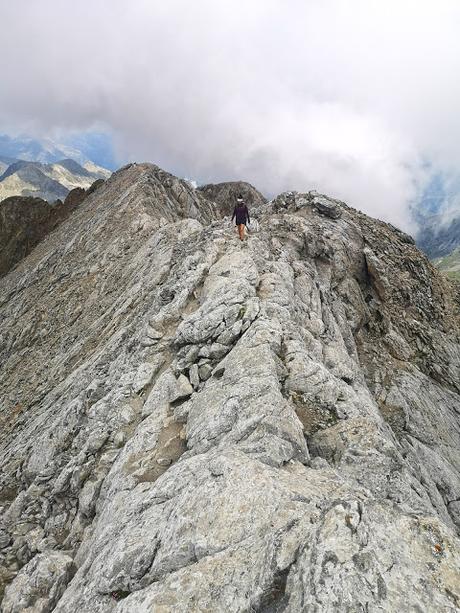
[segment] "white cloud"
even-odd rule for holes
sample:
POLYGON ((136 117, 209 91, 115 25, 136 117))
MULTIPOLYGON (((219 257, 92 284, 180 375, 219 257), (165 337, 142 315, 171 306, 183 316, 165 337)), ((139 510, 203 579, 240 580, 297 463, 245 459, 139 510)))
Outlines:
POLYGON ((460 165, 460 38, 460 4, 455 0, 237 0, 167 0, 134 0, 128 4, 123 0, 39 0, 0 0, 0 56, 4 58, 0 96, 0 119, 2 131, 21 130, 55 136, 59 131, 84 130, 104 124, 113 131, 120 158, 149 159, 176 173, 206 181, 243 178, 270 194, 286 189, 317 189, 346 200, 352 205, 409 229, 408 205, 431 171, 451 172, 460 165))

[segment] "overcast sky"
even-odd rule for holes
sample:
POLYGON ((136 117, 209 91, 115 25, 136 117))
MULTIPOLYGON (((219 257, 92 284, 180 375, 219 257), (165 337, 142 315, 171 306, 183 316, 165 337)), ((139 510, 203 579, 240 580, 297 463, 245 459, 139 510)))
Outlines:
POLYGON ((408 207, 433 172, 456 173, 460 165, 460 6, 459 0, 129 0, 0 0, 1 38, 0 131, 57 137, 68 132, 106 129, 112 133, 119 160, 152 161, 177 174, 205 182, 240 179, 248 180, 269 195, 288 189, 316 189, 346 200, 349 204, 410 230, 408 207))

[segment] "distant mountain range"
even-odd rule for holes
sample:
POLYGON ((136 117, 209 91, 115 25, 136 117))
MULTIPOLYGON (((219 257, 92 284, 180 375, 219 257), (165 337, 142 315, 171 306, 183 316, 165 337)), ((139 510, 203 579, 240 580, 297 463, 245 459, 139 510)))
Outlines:
POLYGON ((415 238, 418 247, 430 257, 440 269, 446 272, 458 271, 458 264, 460 257, 460 177, 445 177, 441 175, 436 175, 427 187, 422 197, 412 209, 412 214, 418 225, 418 231, 415 238))
POLYGON ((107 179, 112 172, 96 164, 92 161, 81 151, 75 148, 56 143, 48 139, 40 140, 24 137, 13 138, 5 135, 0 135, 0 201, 12 196, 38 197, 50 202, 64 199, 71 189, 78 187, 86 189, 97 179, 107 179))
POLYGON ((55 163, 44 163, 21 160, 12 160, 0 155, 0 168, 3 172, 0 176, 0 201, 12 196, 21 196, 38 197, 50 202, 60 199, 64 199, 71 189, 78 187, 86 189, 97 179, 105 179, 110 176, 111 172, 90 162, 86 162, 82 165, 71 159, 63 159, 55 163))
POLYGON ((422 219, 420 223, 420 228, 417 237, 417 245, 432 259, 446 256, 460 246, 460 210, 454 211, 448 216, 444 213, 427 216, 422 219))

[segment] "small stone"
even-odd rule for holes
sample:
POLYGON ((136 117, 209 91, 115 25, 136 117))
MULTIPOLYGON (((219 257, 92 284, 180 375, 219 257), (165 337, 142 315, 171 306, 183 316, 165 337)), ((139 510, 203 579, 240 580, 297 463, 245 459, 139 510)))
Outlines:
POLYGON ((328 461, 324 458, 318 456, 318 457, 313 458, 310 463, 311 468, 318 470, 330 468, 328 461))
POLYGON ((0 549, 7 547, 10 543, 11 542, 11 538, 9 534, 6 532, 2 530, 1 532, 0 530, 0 549))
POLYGON ((148 338, 144 338, 140 341, 140 345, 143 347, 151 347, 157 344, 158 344, 158 340, 149 338, 147 337, 148 338))
POLYGON ((161 457, 156 460, 158 465, 165 467, 170 466, 172 462, 172 460, 168 458, 161 457))
POLYGON ((212 373, 212 367, 208 364, 204 364, 199 367, 199 378, 203 381, 205 381, 211 377, 212 373))
POLYGON ((104 444, 108 437, 108 433, 104 430, 102 431, 96 431, 90 434, 86 442, 85 448, 88 453, 93 454, 100 450, 104 444))
POLYGON ((197 360, 199 352, 199 347, 195 345, 189 345, 188 348, 184 347, 178 353, 177 366, 179 370, 184 370, 190 367, 197 360))
POLYGON ((37 555, 24 566, 11 584, 7 586, 2 603, 2 610, 6 613, 18 613, 25 610, 43 612, 53 610, 57 602, 61 596, 74 572, 73 559, 61 552, 48 551, 37 555))
POLYGON ((197 389, 199 385, 200 381, 199 376, 199 369, 197 364, 193 364, 190 368, 189 373, 190 382, 194 389, 197 389))
POLYGON ((162 338, 163 337, 163 333, 154 328, 150 326, 147 329, 147 336, 151 339, 158 340, 162 338))
POLYGON ((118 431, 115 435, 113 440, 116 447, 120 448, 121 447, 125 444, 126 440, 126 434, 122 431, 118 431))
POLYGON ((338 205, 325 196, 318 195, 313 197, 312 204, 316 208, 318 212, 328 217, 333 219, 337 219, 341 217, 342 213, 338 205))
POLYGON ((177 379, 176 384, 176 388, 172 392, 169 399, 170 402, 173 402, 179 399, 186 398, 190 396, 193 392, 193 388, 188 379, 185 375, 181 374, 177 379))
POLYGON ((209 356, 210 358, 219 360, 225 356, 228 352, 230 348, 226 345, 221 344, 216 342, 211 345, 209 349, 209 356))
POLYGON ((172 290, 168 288, 162 288, 159 295, 162 304, 167 304, 171 302, 174 298, 176 293, 172 290))
POLYGON ((153 365, 145 362, 140 365, 136 373, 132 386, 134 392, 138 393, 145 389, 151 382, 155 373, 155 369, 153 365))

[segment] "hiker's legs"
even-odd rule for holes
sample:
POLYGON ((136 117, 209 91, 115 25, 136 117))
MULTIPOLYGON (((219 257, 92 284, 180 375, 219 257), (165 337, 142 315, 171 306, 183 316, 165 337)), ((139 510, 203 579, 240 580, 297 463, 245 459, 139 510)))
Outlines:
POLYGON ((245 228, 244 224, 238 224, 238 227, 239 237, 242 242, 244 239, 244 228, 245 228))

